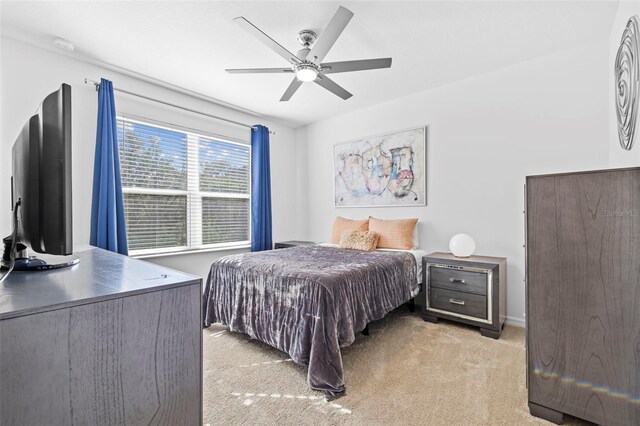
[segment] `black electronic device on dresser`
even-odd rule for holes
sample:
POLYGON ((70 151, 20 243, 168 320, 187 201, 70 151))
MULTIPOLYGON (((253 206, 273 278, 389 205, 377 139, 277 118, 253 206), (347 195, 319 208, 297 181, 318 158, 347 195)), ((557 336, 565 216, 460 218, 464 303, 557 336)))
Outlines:
POLYGON ((280 242, 276 242, 274 245, 274 249, 279 249, 292 247, 299 246, 306 246, 315 245, 316 243, 308 241, 294 240, 290 240, 288 241, 280 242))
POLYGON ((481 334, 495 339, 499 339, 506 317, 506 278, 507 262, 505 258, 498 257, 472 256, 465 258, 460 258, 448 253, 433 253, 422 258, 423 266, 423 282, 426 286, 423 314, 423 320, 438 323, 438 317, 480 327, 481 334))

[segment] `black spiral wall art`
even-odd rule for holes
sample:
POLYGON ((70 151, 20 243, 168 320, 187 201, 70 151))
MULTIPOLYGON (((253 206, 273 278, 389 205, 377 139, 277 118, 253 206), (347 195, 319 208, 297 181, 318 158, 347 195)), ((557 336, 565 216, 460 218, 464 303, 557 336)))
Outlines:
POLYGON ((639 18, 635 15, 630 18, 622 35, 620 46, 616 56, 614 69, 616 109, 619 141, 624 150, 632 150, 635 138, 638 110, 640 66, 639 59, 639 18))

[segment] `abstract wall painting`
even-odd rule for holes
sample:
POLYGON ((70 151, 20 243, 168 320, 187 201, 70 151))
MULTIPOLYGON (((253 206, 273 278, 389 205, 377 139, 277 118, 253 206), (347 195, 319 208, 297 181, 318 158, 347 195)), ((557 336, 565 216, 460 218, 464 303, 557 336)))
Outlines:
POLYGON ((426 153, 425 126, 343 143, 335 144, 334 151, 335 202, 335 207, 409 206, 426 206, 426 153))

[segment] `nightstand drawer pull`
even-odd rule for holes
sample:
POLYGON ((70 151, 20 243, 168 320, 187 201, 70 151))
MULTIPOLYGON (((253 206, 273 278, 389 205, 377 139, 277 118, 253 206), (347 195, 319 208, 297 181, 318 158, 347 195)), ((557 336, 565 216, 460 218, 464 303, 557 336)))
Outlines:
POLYGON ((453 304, 460 305, 464 306, 465 305, 465 301, 460 300, 451 298, 450 297, 449 302, 453 304))
MULTIPOLYGON (((427 279, 430 287, 435 287, 452 291, 462 291, 466 293, 474 294, 483 296, 487 296, 487 289, 489 284, 488 273, 480 270, 456 269, 450 269, 434 265, 429 265, 427 271, 427 279)), ((448 305, 448 298, 442 301, 448 305)))

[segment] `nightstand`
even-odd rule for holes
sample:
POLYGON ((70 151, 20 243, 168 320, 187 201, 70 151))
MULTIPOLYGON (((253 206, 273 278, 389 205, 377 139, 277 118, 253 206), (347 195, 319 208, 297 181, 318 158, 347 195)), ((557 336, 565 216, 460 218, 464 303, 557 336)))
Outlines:
POLYGON ((473 256, 466 258, 459 258, 449 253, 433 253, 422 258, 423 266, 423 283, 426 283, 425 300, 423 311, 423 319, 430 322, 437 323, 439 318, 455 321, 480 327, 480 331, 483 336, 499 339, 506 317, 506 282, 507 262, 506 258, 495 257, 473 256))
POLYGON ((292 247, 299 246, 308 246, 315 245, 316 243, 308 241, 290 240, 291 241, 277 242, 274 245, 274 249, 279 249, 292 247))

